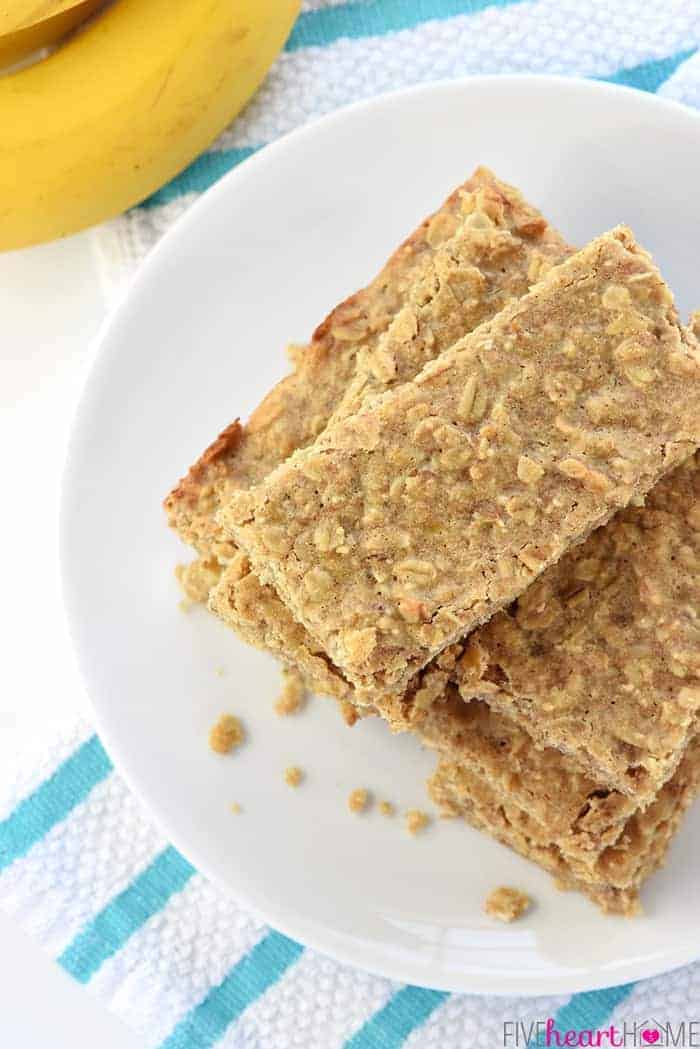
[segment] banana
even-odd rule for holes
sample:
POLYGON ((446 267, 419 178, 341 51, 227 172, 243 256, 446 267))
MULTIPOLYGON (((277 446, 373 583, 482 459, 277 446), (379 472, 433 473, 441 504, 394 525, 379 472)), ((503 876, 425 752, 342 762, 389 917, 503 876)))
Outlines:
POLYGON ((33 53, 60 40, 102 6, 105 0, 51 0, 37 5, 37 0, 16 0, 12 5, 0 10, 0 68, 7 67, 24 59, 33 53))
POLYGON ((0 37, 4 36, 22 28, 39 23, 44 20, 77 5, 81 0, 12 0, 12 2, 3 5, 0 9, 0 37))
POLYGON ((148 196, 196 158, 243 107, 258 86, 287 37, 299 8, 299 0, 119 0, 45 60, 0 79, 0 250, 16 248, 63 236, 114 216, 148 196))

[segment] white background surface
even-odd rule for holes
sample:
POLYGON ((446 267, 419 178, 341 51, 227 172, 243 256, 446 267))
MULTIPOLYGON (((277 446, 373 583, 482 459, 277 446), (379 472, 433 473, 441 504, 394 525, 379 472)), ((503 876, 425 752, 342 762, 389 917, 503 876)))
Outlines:
MULTIPOLYGON (((3 555, 1 612, 3 647, 0 695, 0 783, 29 739, 51 735, 67 717, 86 703, 67 639, 58 586, 56 522, 59 486, 68 429, 89 356, 90 342, 105 313, 88 233, 59 243, 0 256, 0 315, 3 330, 0 347, 0 455, 3 555)), ((0 913, 0 1047, 10 1049, 141 1049, 142 1043, 44 955, 28 936, 0 913)))

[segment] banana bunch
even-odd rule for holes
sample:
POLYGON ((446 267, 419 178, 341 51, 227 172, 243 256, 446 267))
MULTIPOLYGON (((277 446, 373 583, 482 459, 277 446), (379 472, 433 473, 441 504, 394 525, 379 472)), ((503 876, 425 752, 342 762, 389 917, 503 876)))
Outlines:
MULTIPOLYGON (((299 0, 117 0, 46 59, 0 78, 0 250, 16 248, 69 234, 122 212, 160 187, 197 157, 235 116, 258 87, 288 35, 299 8, 299 0)), ((52 0, 53 16, 63 16, 81 4, 67 0, 52 0)), ((21 0, 27 7, 40 6, 30 0, 21 0)))

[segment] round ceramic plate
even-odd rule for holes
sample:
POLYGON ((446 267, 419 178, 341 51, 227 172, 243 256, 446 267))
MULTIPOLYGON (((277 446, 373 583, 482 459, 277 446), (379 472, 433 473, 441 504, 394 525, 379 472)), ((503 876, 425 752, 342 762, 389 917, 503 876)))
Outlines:
POLYGON ((456 822, 437 821, 419 838, 407 835, 401 817, 353 816, 345 803, 351 789, 364 785, 402 810, 428 807, 424 784, 436 760, 411 737, 394 737, 377 718, 346 729, 333 702, 316 699, 302 716, 280 720, 273 711, 280 675, 271 657, 247 647, 201 608, 182 614, 172 568, 189 555, 166 526, 160 500, 211 439, 236 416, 245 417, 288 367, 284 349, 289 341, 304 341, 333 305, 369 280, 399 241, 481 162, 520 188, 574 244, 625 221, 654 253, 685 314, 700 303, 696 254, 700 238, 700 117, 679 106, 624 88, 552 78, 502 77, 437 84, 382 97, 341 111, 266 148, 218 183, 169 232, 143 265, 127 297, 105 327, 76 422, 65 481, 63 551, 66 599, 73 633, 103 739, 118 766, 174 843, 197 867, 280 930, 339 959, 411 983, 458 991, 534 994, 576 991, 628 981, 678 966, 700 954, 700 811, 686 820, 666 867, 644 890, 646 916, 634 921, 604 917, 577 894, 558 892, 544 873, 486 837, 456 822), (481 912, 485 895, 498 884, 516 884, 535 898, 534 911, 512 927, 499 926, 481 912), (234 757, 220 758, 207 749, 208 729, 223 710, 244 719, 250 740, 234 757), (303 788, 290 790, 282 771, 293 762, 307 771, 303 788), (233 800, 245 811, 232 817, 233 800))

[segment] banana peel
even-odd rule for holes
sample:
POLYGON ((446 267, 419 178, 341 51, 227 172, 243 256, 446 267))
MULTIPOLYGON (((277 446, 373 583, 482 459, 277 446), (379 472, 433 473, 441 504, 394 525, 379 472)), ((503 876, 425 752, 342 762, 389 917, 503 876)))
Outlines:
POLYGON ((229 123, 257 89, 289 33, 300 7, 299 0, 119 0, 43 61, 0 79, 1 146, 0 151, 0 250, 17 248, 66 235, 118 214, 147 197, 195 159, 229 123))
POLYGON ((40 4, 36 0, 16 1, 0 11, 0 69, 6 68, 23 60, 35 52, 57 43, 103 6, 105 0, 52 0, 40 4))

